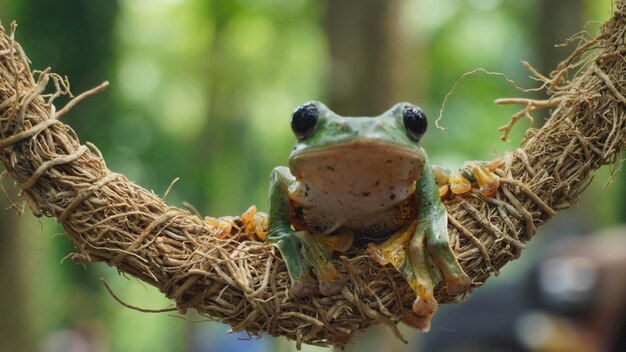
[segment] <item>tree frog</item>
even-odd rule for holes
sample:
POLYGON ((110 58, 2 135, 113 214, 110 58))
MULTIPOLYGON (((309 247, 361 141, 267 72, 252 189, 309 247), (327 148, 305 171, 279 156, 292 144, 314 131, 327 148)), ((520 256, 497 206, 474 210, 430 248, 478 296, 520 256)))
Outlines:
POLYGON ((363 245, 374 258, 383 264, 392 263, 416 293, 411 324, 426 331, 438 306, 433 296, 433 288, 443 279, 448 294, 457 295, 467 290, 471 283, 470 278, 464 273, 451 248, 448 240, 446 207, 441 202, 435 175, 425 151, 418 145, 427 128, 427 117, 419 107, 406 103, 399 103, 383 114, 375 117, 342 117, 319 102, 309 102, 296 109, 292 114, 291 125, 297 141, 289 157, 289 167, 276 167, 271 176, 267 240, 278 248, 286 264, 291 281, 291 293, 299 297, 316 294, 332 295, 341 291, 345 280, 334 267, 331 260, 333 251, 346 249, 353 245, 363 245))

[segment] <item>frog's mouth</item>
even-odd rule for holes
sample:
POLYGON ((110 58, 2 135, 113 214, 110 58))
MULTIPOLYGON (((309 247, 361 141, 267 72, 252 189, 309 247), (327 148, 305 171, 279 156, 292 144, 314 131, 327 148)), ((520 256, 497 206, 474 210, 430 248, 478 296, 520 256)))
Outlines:
POLYGON ((425 155, 422 149, 369 141, 357 141, 334 146, 327 148, 318 148, 299 151, 295 150, 290 159, 290 168, 293 175, 298 179, 303 180, 312 186, 324 187, 331 190, 335 188, 348 191, 368 193, 369 189, 384 185, 391 187, 411 184, 420 177, 425 163, 425 155))

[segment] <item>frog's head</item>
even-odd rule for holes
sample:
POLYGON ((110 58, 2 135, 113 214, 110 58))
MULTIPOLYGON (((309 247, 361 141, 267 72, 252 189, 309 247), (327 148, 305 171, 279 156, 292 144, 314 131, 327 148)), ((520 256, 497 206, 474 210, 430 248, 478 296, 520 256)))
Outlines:
POLYGON ((385 182, 395 184, 414 181, 419 178, 426 160, 426 154, 418 144, 427 128, 426 114, 418 107, 407 103, 398 103, 380 116, 370 117, 344 117, 336 114, 320 102, 308 102, 295 110, 292 116, 291 127, 298 140, 289 158, 291 171, 297 178, 311 181, 328 182, 333 179, 364 177, 376 182, 385 182))

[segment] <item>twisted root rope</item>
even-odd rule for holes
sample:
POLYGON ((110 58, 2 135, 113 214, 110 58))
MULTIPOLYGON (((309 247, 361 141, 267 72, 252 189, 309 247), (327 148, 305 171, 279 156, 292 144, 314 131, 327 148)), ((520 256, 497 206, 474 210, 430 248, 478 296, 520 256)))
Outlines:
MULTIPOLYGON (((162 199, 108 169, 95 147, 81 145, 73 131, 57 119, 79 100, 56 112, 53 102, 59 95, 68 93, 66 82, 60 77, 47 71, 31 72, 26 56, 14 38, 14 30, 0 32, 0 159, 36 216, 56 217, 78 249, 72 258, 79 263, 104 262, 155 286, 174 302, 182 313, 191 307, 199 313, 230 325, 234 331, 246 330, 253 334, 283 335, 298 342, 325 346, 343 344, 353 332, 382 322, 398 333, 395 322, 410 310, 415 294, 391 266, 382 267, 362 254, 354 252, 335 260, 335 265, 349 279, 342 293, 329 297, 294 298, 289 295, 289 277, 279 254, 271 245, 252 240, 244 234, 246 226, 239 221, 226 236, 217 236, 218 229, 186 211, 166 205, 162 199), (56 89, 49 95, 43 91, 51 82, 56 89)), ((536 73, 536 79, 543 80, 551 102, 559 102, 546 126, 528 132, 523 148, 507 155, 499 174, 502 186, 494 198, 484 198, 477 194, 452 199, 448 204, 450 241, 464 269, 473 279, 473 287, 477 287, 509 261, 519 256, 525 242, 531 239, 538 227, 560 210, 572 205, 589 180, 592 171, 605 164, 615 164, 625 147, 625 128, 626 87, 622 78, 626 72, 624 2, 620 0, 613 18, 604 24, 599 37, 581 43, 576 51, 547 78, 536 73), (571 82, 566 76, 575 70, 579 72, 571 82)), ((524 99, 526 113, 545 103, 524 99)), ((436 295, 439 302, 455 301, 439 287, 436 295)))

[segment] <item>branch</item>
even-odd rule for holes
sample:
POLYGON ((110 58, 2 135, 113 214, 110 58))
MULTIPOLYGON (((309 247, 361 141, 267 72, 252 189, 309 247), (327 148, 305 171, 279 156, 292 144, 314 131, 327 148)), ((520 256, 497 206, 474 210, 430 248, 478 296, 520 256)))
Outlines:
MULTIPOLYGON (((8 173, 23 187, 22 192, 35 215, 54 217, 63 225, 79 252, 72 257, 78 262, 105 262, 156 287, 174 302, 182 314, 189 308, 230 325, 234 331, 247 330, 253 334, 283 335, 302 343, 326 346, 345 344, 352 333, 378 323, 384 323, 397 332, 395 322, 410 310, 415 294, 392 266, 381 266, 355 250, 333 263, 349 279, 342 293, 329 297, 296 298, 289 296, 289 278, 283 262, 272 245, 253 240, 245 233, 254 233, 264 225, 250 213, 242 219, 232 218, 229 227, 222 222, 206 222, 184 210, 168 206, 157 196, 107 169, 98 152, 81 146, 71 129, 56 119, 52 96, 41 96, 42 88, 51 77, 59 89, 64 89, 54 75, 46 71, 33 75, 24 52, 15 40, 13 27, 9 34, 0 28, 0 158, 8 173)), ((450 241, 463 268, 472 278, 475 289, 509 261, 519 256, 525 244, 554 213, 573 204, 596 168, 617 161, 626 144, 625 86, 621 78, 626 72, 626 61, 623 56, 625 30, 624 1, 619 1, 615 16, 604 25, 600 36, 586 43, 568 58, 569 67, 586 67, 572 82, 559 84, 552 93, 561 101, 544 128, 529 131, 524 147, 508 154, 499 175, 503 180, 501 188, 493 198, 484 198, 477 194, 453 198, 448 204, 450 241)), ((457 302, 438 286, 437 297, 438 302, 457 302)))

